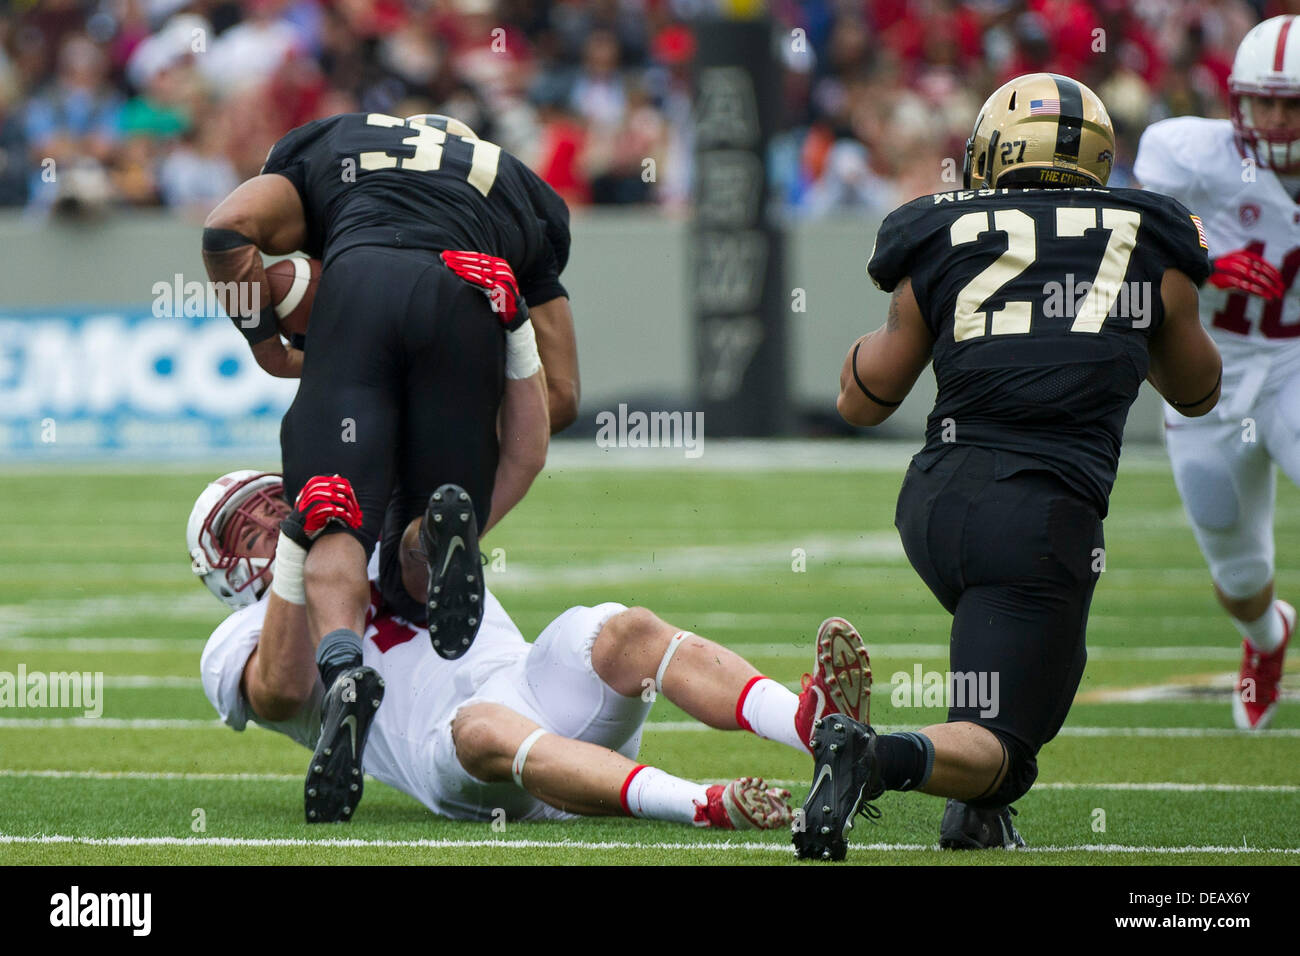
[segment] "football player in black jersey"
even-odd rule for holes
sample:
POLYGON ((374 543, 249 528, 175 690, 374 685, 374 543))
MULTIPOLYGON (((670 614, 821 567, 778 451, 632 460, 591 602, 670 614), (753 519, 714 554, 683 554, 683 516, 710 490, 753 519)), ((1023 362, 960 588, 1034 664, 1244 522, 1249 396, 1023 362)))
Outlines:
POLYGON ((799 857, 842 860, 854 814, 880 815, 869 802, 888 790, 916 790, 948 798, 940 844, 952 848, 1023 845, 1011 824, 1009 805, 1029 790, 1037 776, 1036 756, 1065 720, 1084 668, 1086 618, 1103 555, 1102 523, 1116 472, 1125 418, 1144 378, 1187 416, 1204 415, 1217 403, 1221 374, 1220 355, 1199 322, 1197 288, 1211 272, 1200 222, 1176 201, 1146 191, 1105 188, 1116 148, 1111 122, 1095 93, 1071 78, 1042 72, 1012 79, 983 104, 968 144, 963 189, 916 199, 891 213, 881 226, 867 272, 892 298, 885 326, 855 342, 843 365, 837 409, 852 425, 878 425, 900 404, 931 359, 939 389, 922 451, 914 457, 900 492, 895 520, 909 561, 953 618, 950 640, 951 699, 947 722, 912 733, 883 734, 840 715, 824 717, 814 733, 815 779, 794 836, 799 857), (998 689, 991 701, 969 691, 975 686, 998 689))
POLYGON ((318 120, 291 131, 272 148, 260 175, 240 185, 205 221, 203 252, 210 279, 230 290, 248 282, 261 292, 258 314, 229 313, 261 366, 275 376, 301 375, 301 385, 280 429, 286 498, 293 502, 305 485, 313 489, 284 526, 278 560, 301 563, 298 590, 281 596, 304 607, 328 697, 312 772, 329 787, 307 785, 307 817, 314 822, 347 818, 346 801, 313 805, 321 790, 336 791, 359 771, 367 714, 361 709, 382 699, 382 680, 361 662, 361 641, 370 594, 366 561, 381 536, 380 579, 384 600, 401 616, 429 627, 435 651, 450 659, 468 652, 482 618, 483 588, 477 533, 521 498, 535 472, 506 488, 497 479, 500 439, 545 449, 547 432, 565 427, 576 417, 578 378, 572 318, 560 276, 569 256, 568 210, 560 196, 521 162, 450 116, 397 117, 359 112, 318 120), (324 261, 303 352, 281 341, 260 255, 300 251, 324 261), (411 595, 403 584, 397 550, 408 525, 423 520, 420 540, 430 566, 427 594, 411 595), (361 510, 360 523, 335 519, 313 478, 331 474, 348 478, 361 510))

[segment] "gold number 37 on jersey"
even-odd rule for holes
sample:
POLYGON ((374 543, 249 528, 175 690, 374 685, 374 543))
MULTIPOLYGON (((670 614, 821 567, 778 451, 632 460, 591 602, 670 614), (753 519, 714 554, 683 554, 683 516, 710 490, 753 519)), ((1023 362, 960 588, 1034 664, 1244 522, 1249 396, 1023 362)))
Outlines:
MULTIPOLYGON (((385 151, 366 151, 359 154, 360 169, 368 171, 394 168, 409 171, 436 171, 442 167, 444 147, 448 134, 442 129, 425 125, 420 120, 408 120, 384 114, 372 113, 367 116, 367 125, 385 127, 404 127, 412 133, 401 140, 402 146, 415 146, 414 156, 406 157, 394 156, 385 151)), ((497 176, 501 150, 496 144, 476 139, 472 141, 472 149, 467 181, 483 195, 487 196, 497 176)))
MULTIPOLYGON (((954 221, 949 231, 953 247, 976 241, 994 230, 1007 233, 1008 248, 958 292, 954 313, 954 338, 958 342, 988 334, 1023 334, 1030 331, 1033 302, 1025 300, 1006 301, 1000 309, 985 309, 984 303, 1037 259, 1038 251, 1035 221, 1020 209, 1008 208, 966 213, 954 221)), ((1076 312, 1070 332, 1099 333, 1120 292, 1139 229, 1141 214, 1130 209, 1058 207, 1056 211, 1056 237, 1061 238, 1081 238, 1087 230, 1100 228, 1109 231, 1105 250, 1090 289, 1076 312)))

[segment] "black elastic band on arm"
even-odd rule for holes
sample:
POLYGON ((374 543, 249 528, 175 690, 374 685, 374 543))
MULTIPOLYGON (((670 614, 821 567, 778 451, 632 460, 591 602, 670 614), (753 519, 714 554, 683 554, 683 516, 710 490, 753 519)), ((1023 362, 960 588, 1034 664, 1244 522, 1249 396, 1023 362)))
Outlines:
POLYGON ((1170 400, 1170 404, 1176 408, 1190 408, 1198 406, 1202 404, 1212 397, 1220 388, 1222 380, 1222 370, 1221 370, 1215 385, 1209 392, 1200 399, 1196 401, 1188 403, 1182 403, 1170 400))
POLYGON ((852 371, 854 379, 860 389, 867 398, 873 402, 884 407, 892 408, 901 405, 901 400, 893 402, 882 399, 873 394, 862 381, 858 374, 856 366, 858 354, 861 344, 860 340, 855 346, 853 354, 852 365, 852 371))
POLYGON ((256 245, 252 239, 235 230, 216 228, 204 228, 202 236, 202 247, 204 251, 213 252, 222 252, 248 245, 256 245))

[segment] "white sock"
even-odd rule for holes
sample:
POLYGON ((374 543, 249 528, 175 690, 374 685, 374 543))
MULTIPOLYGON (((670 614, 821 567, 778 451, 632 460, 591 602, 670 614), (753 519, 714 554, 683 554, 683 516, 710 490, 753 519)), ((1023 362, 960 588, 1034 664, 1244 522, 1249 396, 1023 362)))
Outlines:
POLYGON ((772 679, 762 677, 751 681, 743 692, 737 708, 737 721, 742 728, 750 730, 759 737, 784 743, 806 754, 808 749, 805 743, 800 740, 795 725, 795 716, 799 703, 799 696, 772 679))
POLYGON ((707 803, 707 787, 676 777, 657 768, 641 765, 634 769, 623 784, 621 799, 624 809, 630 816, 690 824, 694 823, 697 804, 707 803))
POLYGON ((1284 623, 1280 609, 1275 601, 1262 616, 1252 622, 1244 622, 1234 618, 1234 623, 1239 631, 1254 649, 1262 653, 1270 653, 1280 646, 1285 636, 1284 623))

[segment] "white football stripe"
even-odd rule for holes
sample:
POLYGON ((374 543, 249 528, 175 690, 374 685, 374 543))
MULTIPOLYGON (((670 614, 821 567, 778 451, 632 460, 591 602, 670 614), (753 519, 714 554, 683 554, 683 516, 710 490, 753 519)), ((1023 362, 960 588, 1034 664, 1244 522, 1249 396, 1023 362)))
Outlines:
POLYGON ((306 257, 297 256, 291 259, 294 269, 294 275, 289 289, 284 298, 275 307, 275 311, 278 318, 283 319, 292 313, 302 301, 308 289, 311 275, 310 262, 306 257))

